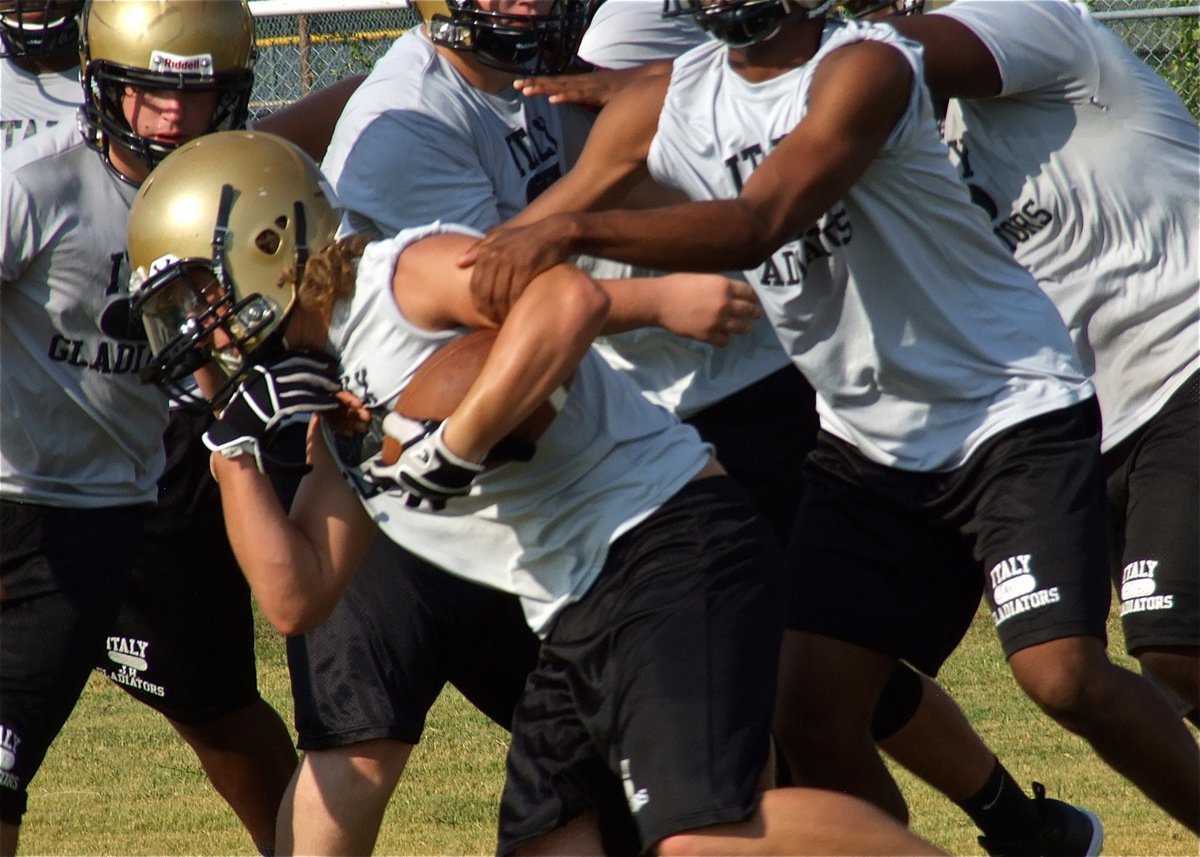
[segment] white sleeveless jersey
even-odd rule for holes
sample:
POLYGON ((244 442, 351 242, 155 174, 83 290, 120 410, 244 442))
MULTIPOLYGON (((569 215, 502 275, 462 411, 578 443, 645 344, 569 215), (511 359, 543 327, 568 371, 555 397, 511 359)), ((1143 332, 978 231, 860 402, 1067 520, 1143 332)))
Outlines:
MULTIPOLYGON (((610 365, 631 379, 649 400, 686 419, 787 365, 789 358, 781 347, 768 319, 762 318, 750 334, 735 337, 728 346, 717 348, 652 326, 598 338, 594 345, 610 365)), ((672 59, 709 39, 708 35, 690 16, 662 17, 662 0, 607 0, 598 7, 582 39, 578 52, 580 58, 601 68, 624 69, 659 60, 672 59)), ((655 274, 650 270, 607 260, 580 256, 576 262, 600 279, 655 274)))
MULTIPOLYGON (((427 512, 408 508, 396 493, 381 492, 363 477, 358 465, 375 452, 377 432, 356 445, 327 436, 343 468, 383 532, 400 545, 455 575, 519 596, 531 629, 544 635, 559 609, 583 596, 602 569, 610 542, 639 523, 679 490, 706 464, 709 452, 694 430, 642 399, 636 388, 611 370, 593 351, 586 354, 574 376, 564 405, 539 442, 531 462, 501 464, 478 477, 468 496, 452 500, 442 512, 427 512)), ((392 277, 397 256, 411 243, 433 233, 466 230, 434 223, 370 245, 360 262, 355 295, 335 305, 329 348, 340 356, 346 388, 363 399, 380 418, 389 410, 419 364, 463 330, 432 332, 413 327, 403 316, 393 298, 392 277)))
POLYGON ((587 62, 604 69, 624 69, 663 59, 671 59, 708 40, 708 33, 697 25, 690 15, 663 18, 663 0, 605 0, 596 10, 578 48, 578 56, 587 62))
POLYGON ((1060 0, 1026 3, 959 1, 943 11, 975 32, 995 57, 1003 82, 1000 98, 951 101, 944 130, 954 160, 999 237, 1038 280, 1064 316, 1085 369, 1092 374, 1104 417, 1104 448, 1111 448, 1152 417, 1200 363, 1200 130, 1174 91, 1083 7, 1060 0))
POLYGON ((1055 307, 992 234, 983 213, 971 203, 941 144, 922 76, 919 48, 885 26, 830 20, 821 49, 809 63, 763 83, 753 85, 728 68, 726 47, 716 43, 699 47, 677 60, 648 161, 653 176, 697 199, 734 198, 753 168, 804 116, 813 70, 834 50, 861 39, 879 40, 897 48, 912 66, 915 81, 908 107, 873 163, 845 197, 808 230, 775 251, 760 267, 747 273, 791 358, 816 388, 822 426, 880 464, 919 472, 960 466, 980 442, 1019 421, 1084 400, 1092 394, 1055 307))
POLYGON ((3 221, 0 259, 0 497, 82 509, 153 501, 164 460, 162 437, 167 415, 165 396, 153 386, 140 384, 136 372, 150 359, 149 345, 128 337, 128 267, 125 260, 126 224, 135 188, 120 181, 84 143, 74 125, 61 124, 7 151, 0 167, 3 221))
POLYGON ((0 59, 0 148, 6 150, 15 144, 46 129, 62 123, 74 126, 76 114, 83 97, 78 68, 40 74, 24 70, 8 59, 0 59))

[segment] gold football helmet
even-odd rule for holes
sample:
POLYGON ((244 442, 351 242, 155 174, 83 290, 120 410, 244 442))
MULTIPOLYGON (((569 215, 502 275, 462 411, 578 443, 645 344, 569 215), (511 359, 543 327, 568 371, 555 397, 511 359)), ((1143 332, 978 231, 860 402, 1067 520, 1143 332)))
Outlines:
POLYGON ((414 4, 428 28, 430 39, 435 43, 455 50, 471 52, 480 62, 497 69, 523 75, 555 74, 564 70, 574 61, 581 38, 591 16, 591 0, 537 0, 535 14, 484 11, 475 0, 414 0, 414 4))
POLYGON ((231 131, 202 136, 174 151, 150 174, 135 197, 129 217, 127 245, 132 272, 130 286, 134 314, 141 316, 153 354, 141 378, 179 396, 191 373, 213 358, 229 378, 212 402, 220 406, 249 364, 281 341, 284 324, 296 301, 297 287, 308 257, 334 241, 340 214, 334 193, 313 160, 282 137, 259 132, 231 131), (295 279, 282 276, 294 267, 295 279))
POLYGON ((0 40, 3 44, 3 57, 24 57, 37 58, 51 56, 76 44, 79 36, 78 17, 84 5, 84 0, 0 0, 0 40))
POLYGON ((246 0, 90 0, 83 14, 80 44, 84 97, 83 120, 87 140, 105 155, 114 140, 154 165, 177 146, 138 137, 126 120, 121 102, 126 87, 173 90, 215 90, 222 94, 207 130, 212 131, 239 128, 245 124, 252 85, 255 50, 253 18, 246 0))

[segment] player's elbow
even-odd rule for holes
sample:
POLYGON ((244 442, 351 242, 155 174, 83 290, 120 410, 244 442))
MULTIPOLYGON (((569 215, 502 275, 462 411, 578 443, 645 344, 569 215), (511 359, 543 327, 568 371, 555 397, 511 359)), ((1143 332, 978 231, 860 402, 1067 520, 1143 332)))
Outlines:
POLYGON ((567 287, 557 292, 560 302, 558 309, 564 321, 569 322, 563 326, 590 331, 595 335, 606 321, 611 307, 610 295, 593 279, 581 271, 576 270, 571 273, 567 287))
POLYGON ((333 606, 302 599, 282 604, 269 605, 260 600, 260 605, 264 616, 274 629, 285 636, 293 636, 303 634, 313 630, 324 622, 331 613, 333 606))

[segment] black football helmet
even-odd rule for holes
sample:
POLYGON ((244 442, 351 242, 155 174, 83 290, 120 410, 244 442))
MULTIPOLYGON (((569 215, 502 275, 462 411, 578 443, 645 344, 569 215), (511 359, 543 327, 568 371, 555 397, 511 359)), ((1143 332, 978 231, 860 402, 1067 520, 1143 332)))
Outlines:
POLYGON ((84 0, 0 0, 0 41, 3 45, 3 57, 16 57, 41 58, 55 55, 77 44, 79 36, 79 15, 84 5, 84 0))
POLYGON ((791 19, 818 17, 833 6, 833 0, 664 0, 663 17, 691 15, 699 26, 721 41, 733 47, 743 47, 766 40, 775 34, 783 23, 791 19))
POLYGON ((428 27, 430 38, 436 44, 460 51, 469 51, 481 62, 496 69, 522 75, 558 74, 571 65, 592 12, 590 0, 536 0, 534 15, 511 12, 484 11, 475 0, 415 0, 415 5, 428 27))

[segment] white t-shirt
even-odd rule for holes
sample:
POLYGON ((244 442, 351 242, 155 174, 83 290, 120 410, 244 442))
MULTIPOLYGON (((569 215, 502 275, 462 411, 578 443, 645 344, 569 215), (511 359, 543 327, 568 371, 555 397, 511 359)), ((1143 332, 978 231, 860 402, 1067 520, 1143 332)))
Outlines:
POLYGON ((1104 449, 1111 448, 1153 416, 1200 363, 1200 130, 1174 91, 1084 7, 1059 0, 1018 3, 995 0, 960 0, 941 12, 969 27, 993 53, 1003 81, 998 98, 951 101, 944 130, 954 160, 977 202, 988 211, 995 233, 1038 280, 1062 313, 1086 371, 1092 374, 1104 418, 1104 449))
POLYGON ((373 227, 383 236, 440 219, 486 231, 513 216, 566 171, 565 152, 579 147, 568 140, 569 133, 584 137, 591 121, 580 111, 561 111, 542 98, 527 99, 511 88, 488 94, 468 84, 451 64, 442 58, 419 27, 398 39, 352 96, 338 122, 322 166, 346 211, 342 233, 373 227), (577 117, 578 128, 572 125, 566 117, 577 117))
POLYGON ((83 98, 78 68, 39 74, 26 71, 8 59, 0 59, 0 149, 4 150, 46 129, 62 123, 75 125, 75 116, 83 98))
MULTIPOLYGON (((374 519, 389 538, 436 565, 472 581, 519 596, 531 629, 544 635, 559 610, 584 595, 602 569, 610 543, 643 520, 678 491, 707 463, 709 452, 694 430, 644 400, 637 389, 589 350, 574 375, 564 405, 538 443, 533 460, 492 467, 477 478, 468 496, 451 500, 443 511, 427 512, 409 508, 397 494, 383 492, 363 478, 358 465, 376 452, 369 435, 356 450, 330 437, 331 445, 374 519)), ((391 282, 396 260, 407 245, 433 233, 472 231, 435 223, 368 246, 359 264, 355 295, 336 304, 329 339, 331 351, 340 357, 347 388, 381 416, 389 410, 417 367, 442 345, 464 333, 460 330, 431 332, 411 325, 395 303, 391 282)))
POLYGON ((595 13, 577 51, 579 57, 595 66, 605 69, 624 69, 663 59, 671 59, 708 40, 708 33, 698 26, 691 14, 664 18, 662 0, 604 0, 595 13))
POLYGON ((7 151, 0 166, 0 203, 3 221, 0 258, 0 497, 82 509, 155 501, 156 481, 164 465, 162 435, 167 419, 166 398, 156 387, 140 383, 136 373, 151 357, 148 343, 128 337, 128 267, 125 257, 127 217, 136 189, 116 177, 95 151, 87 147, 73 124, 60 124, 7 151))
POLYGON ((733 199, 755 165, 804 118, 813 72, 832 51, 863 38, 885 42, 899 50, 911 65, 915 81, 908 106, 878 156, 846 196, 805 233, 779 247, 756 271, 747 272, 787 351, 816 389, 822 426, 880 464, 919 472, 959 467, 983 440, 1028 418, 1081 401, 1093 394, 1053 304, 992 234, 984 214, 972 204, 939 139, 928 92, 923 84, 919 48, 888 27, 830 20, 817 55, 803 66, 756 85, 730 69, 724 44, 702 45, 677 60, 648 161, 653 176, 697 199, 733 199))

